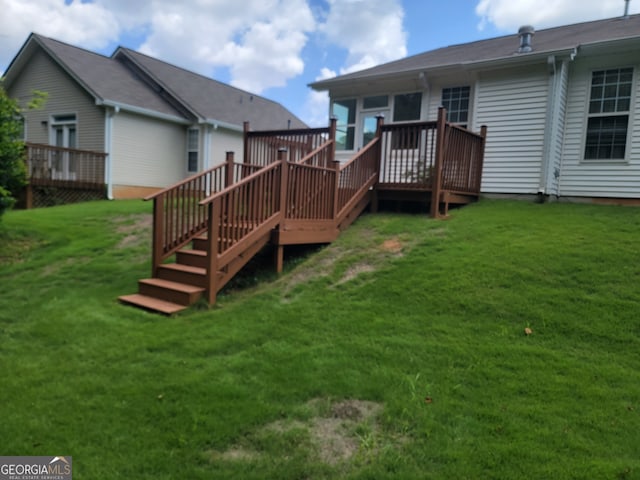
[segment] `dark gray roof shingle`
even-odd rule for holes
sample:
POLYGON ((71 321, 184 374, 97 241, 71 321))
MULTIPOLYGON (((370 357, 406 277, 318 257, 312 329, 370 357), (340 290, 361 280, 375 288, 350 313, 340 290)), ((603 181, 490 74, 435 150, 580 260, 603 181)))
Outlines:
POLYGON ((172 116, 182 116, 178 112, 124 66, 111 58, 57 41, 43 36, 34 34, 34 38, 42 45, 91 93, 100 100, 107 100, 121 104, 133 106, 172 116))
POLYGON ((355 80, 386 76, 400 73, 456 66, 479 64, 485 62, 515 59, 522 59, 529 55, 567 51, 581 46, 616 40, 635 38, 640 37, 640 15, 632 15, 625 19, 621 17, 546 29, 535 32, 532 43, 534 51, 525 54, 517 52, 519 45, 519 38, 517 34, 440 48, 374 67, 310 84, 313 89, 328 90, 332 85, 355 80))
MULTIPOLYGON (((297 128, 307 128, 306 124, 279 103, 139 53, 120 46, 112 56, 108 57, 37 34, 32 34, 23 47, 17 58, 35 41, 44 49, 97 100, 170 116, 187 121, 213 121, 241 128, 244 121, 249 121, 253 130, 297 128), (159 84, 161 89, 153 88, 159 84)), ((15 63, 15 58, 6 72, 11 71, 15 63)))
POLYGON ((280 104, 265 98, 167 63, 154 58, 126 48, 120 48, 114 57, 123 54, 131 59, 195 112, 202 118, 223 122, 235 125, 241 125, 245 121, 249 121, 253 130, 297 128, 304 128, 308 126, 280 104))

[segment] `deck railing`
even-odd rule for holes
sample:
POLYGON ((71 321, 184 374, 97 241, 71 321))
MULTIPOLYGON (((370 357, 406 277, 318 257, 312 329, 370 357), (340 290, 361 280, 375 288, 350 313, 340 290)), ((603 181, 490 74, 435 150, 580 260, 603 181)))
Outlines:
POLYGON ((405 189, 410 190, 430 188, 432 182, 433 170, 435 163, 435 154, 437 127, 437 122, 415 122, 403 124, 386 124, 381 127, 380 168, 379 184, 388 188, 405 189))
MULTIPOLYGON (((379 133, 367 145, 350 160, 345 164, 340 166, 335 193, 336 197, 335 218, 339 219, 352 208, 353 204, 358 201, 362 195, 375 185, 378 178, 378 164, 380 156, 380 138, 379 133)), ((380 122, 377 131, 380 132, 380 122)))
POLYGON ((265 166, 277 161, 278 150, 284 149, 288 151, 289 162, 297 163, 326 142, 335 137, 335 120, 329 127, 308 129, 296 129, 265 131, 250 131, 248 121, 244 125, 244 163, 265 166))
POLYGON ((104 188, 105 182, 105 161, 107 154, 102 152, 59 147, 49 145, 30 143, 26 143, 26 159, 29 181, 31 185, 54 186, 73 188, 104 188))
POLYGON ((334 140, 329 140, 321 146, 296 163, 288 162, 288 176, 287 199, 285 206, 285 218, 296 220, 323 220, 332 219, 334 214, 334 192, 337 175, 333 160, 334 140))
POLYGON ((230 184, 234 183, 235 179, 243 177, 250 166, 241 168, 234 165, 233 156, 228 154, 226 162, 184 180, 145 198, 145 200, 153 200, 153 227, 152 266, 154 276, 161 263, 186 244, 195 236, 205 232, 208 224, 208 213, 206 208, 200 205, 201 201, 215 192, 221 191, 230 184))
POLYGON ((248 176, 239 182, 201 200, 198 205, 207 209, 208 225, 208 237, 207 294, 210 302, 214 300, 219 287, 219 271, 224 268, 241 255, 256 237, 267 235, 282 219, 282 206, 286 192, 286 162, 281 160, 273 163, 248 176))
POLYGON ((464 193, 479 193, 481 185, 483 162, 484 143, 486 135, 486 127, 482 127, 480 135, 454 125, 447 125, 445 133, 444 158, 442 172, 442 188, 453 192, 464 193))

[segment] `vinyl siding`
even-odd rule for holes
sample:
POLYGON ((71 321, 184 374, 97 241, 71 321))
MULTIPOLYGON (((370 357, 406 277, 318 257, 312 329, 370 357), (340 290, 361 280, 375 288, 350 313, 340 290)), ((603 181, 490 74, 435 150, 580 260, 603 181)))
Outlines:
POLYGON ((477 89, 473 125, 487 125, 488 132, 483 173, 482 192, 494 193, 532 194, 538 191, 544 147, 544 138, 547 113, 548 85, 548 73, 545 66, 533 66, 524 71, 497 73, 482 75, 476 85, 477 89))
POLYGON ((561 171, 560 188, 560 196, 632 198, 640 198, 640 132, 640 54, 633 55, 610 55, 582 59, 578 57, 572 66, 569 78, 569 92, 567 102, 567 113, 561 171), (587 108, 590 92, 591 74, 593 70, 624 67, 634 66, 634 89, 632 103, 632 109, 629 120, 629 139, 627 145, 627 161, 583 161, 587 113, 587 108))
POLYGON ((226 152, 230 151, 234 152, 234 161, 239 163, 243 161, 243 132, 236 132, 222 128, 218 128, 212 132, 211 157, 212 166, 218 165, 225 162, 226 152))
POLYGON ((165 187, 177 182, 186 177, 186 126, 121 111, 113 117, 113 146, 112 150, 113 172, 113 185, 155 187, 165 187))
POLYGON ((48 93, 47 101, 44 108, 36 110, 25 110, 24 115, 26 120, 27 140, 31 142, 48 144, 50 139, 49 134, 49 124, 51 115, 76 113, 77 123, 77 148, 99 151, 104 151, 104 112, 102 108, 95 105, 95 100, 47 55, 41 49, 37 49, 19 76, 8 91, 9 96, 18 99, 21 106, 25 106, 32 97, 34 89, 48 93))

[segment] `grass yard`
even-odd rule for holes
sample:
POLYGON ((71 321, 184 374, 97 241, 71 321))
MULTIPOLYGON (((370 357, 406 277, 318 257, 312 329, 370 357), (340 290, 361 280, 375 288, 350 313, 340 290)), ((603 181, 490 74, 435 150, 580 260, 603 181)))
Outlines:
POLYGON ((0 455, 73 455, 75 479, 385 479, 640 479, 640 208, 486 201, 453 212, 449 221, 435 221, 423 215, 383 214, 362 216, 338 241, 305 257, 290 257, 283 276, 259 273, 244 277, 245 288, 222 295, 215 309, 195 308, 171 319, 117 304, 116 296, 136 291, 136 281, 150 271, 150 203, 122 201, 90 203, 6 214, 0 222, 0 413, 0 455))

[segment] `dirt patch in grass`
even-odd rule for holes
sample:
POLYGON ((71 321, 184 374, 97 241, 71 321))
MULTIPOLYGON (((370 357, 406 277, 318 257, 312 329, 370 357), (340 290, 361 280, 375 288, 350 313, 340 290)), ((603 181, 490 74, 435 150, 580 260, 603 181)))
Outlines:
POLYGON ((365 424, 368 430, 375 432, 379 430, 376 418, 382 409, 380 404, 373 402, 352 399, 332 404, 330 411, 330 416, 316 417, 311 424, 310 432, 313 442, 317 449, 320 460, 325 463, 332 465, 349 460, 357 453, 362 445, 362 440, 356 431, 360 424, 365 424))
MULTIPOLYGON (((355 399, 351 399, 330 403, 325 399, 316 399, 308 402, 307 407, 311 410, 312 416, 304 420, 278 420, 263 427, 256 433, 257 437, 268 435, 286 435, 295 430, 306 430, 312 449, 307 455, 318 458, 321 462, 332 466, 352 460, 362 450, 371 447, 363 439, 362 432, 368 432, 369 437, 379 435, 380 429, 377 418, 383 407, 378 403, 355 399)), ((256 450, 238 446, 234 446, 224 452, 210 451, 206 453, 211 461, 221 460, 242 462, 257 460, 261 454, 256 450)))
POLYGON ((0 265, 4 265, 6 266, 14 264, 22 263, 31 251, 43 245, 45 242, 37 239, 25 236, 21 236, 0 232, 0 242, 2 242, 3 246, 0 250, 0 265))
POLYGON ((151 240, 152 224, 152 216, 149 214, 136 214, 126 216, 114 217, 113 222, 116 232, 124 236, 116 246, 117 249, 126 249, 149 244, 151 240))

